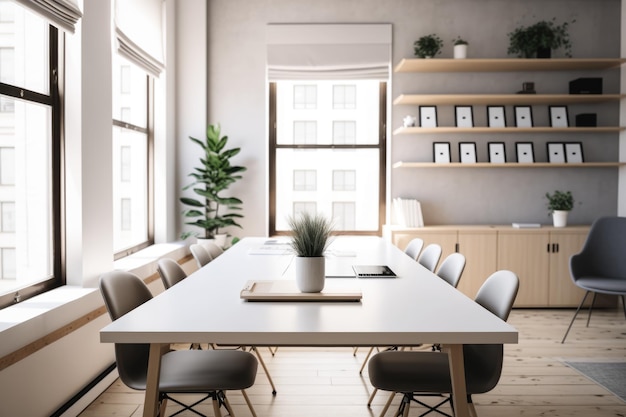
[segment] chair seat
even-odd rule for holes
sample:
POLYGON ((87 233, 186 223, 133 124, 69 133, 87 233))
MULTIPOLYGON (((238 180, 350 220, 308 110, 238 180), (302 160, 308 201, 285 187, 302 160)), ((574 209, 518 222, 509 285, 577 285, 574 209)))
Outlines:
POLYGON ((584 289, 598 293, 619 295, 626 294, 626 278, 601 277, 599 276, 584 276, 576 279, 576 285, 584 289))
MULTIPOLYGON (((403 351, 388 351, 379 353, 370 359, 368 369, 370 381, 375 388, 387 391, 407 393, 448 393, 452 392, 448 356, 443 352, 403 351)), ((493 389, 499 380, 502 363, 503 345, 464 345, 464 351, 467 394, 479 394, 487 392, 493 389)))
POLYGON ((162 359, 159 389, 163 392, 174 393, 203 393, 221 390, 240 390, 248 388, 254 384, 257 367, 256 358, 248 352, 229 350, 183 350, 167 352, 162 359))

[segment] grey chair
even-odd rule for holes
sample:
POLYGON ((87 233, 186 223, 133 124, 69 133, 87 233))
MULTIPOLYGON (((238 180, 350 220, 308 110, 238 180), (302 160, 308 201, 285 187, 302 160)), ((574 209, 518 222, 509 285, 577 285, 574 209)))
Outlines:
POLYGON ((428 269, 432 272, 434 272, 440 259, 442 252, 441 246, 435 243, 433 243, 426 246, 422 251, 418 257, 417 262, 428 269))
POLYGON ((200 268, 211 262, 213 259, 212 255, 200 244, 196 243, 190 245, 190 249, 191 253, 197 264, 198 268, 200 268))
POLYGON ((420 253, 424 245, 424 243, 423 239, 419 238, 413 238, 409 243, 405 249, 404 252, 413 259, 417 260, 420 253))
POLYGON ((165 289, 168 289, 184 279, 187 275, 180 265, 175 261, 169 258, 160 258, 157 262, 157 271, 160 276, 165 289))
MULTIPOLYGON (((229 415, 234 415, 225 393, 226 390, 241 390, 248 405, 252 407, 244 390, 254 384, 258 365, 256 358, 248 352, 229 350, 173 350, 162 355, 159 382, 159 415, 164 416, 168 399, 184 408, 171 415, 176 415, 186 410, 190 410, 202 416, 194 407, 211 397, 214 415, 221 416, 221 406, 225 407, 229 415), (187 405, 171 396, 177 394, 203 394, 200 400, 195 399, 193 404, 187 405)), ((140 278, 130 272, 120 271, 113 271, 100 276, 99 287, 109 314, 113 321, 153 298, 151 292, 140 278)), ((116 343, 115 348, 115 357, 120 378, 125 385, 136 390, 145 390, 150 346, 146 344, 128 344, 116 343)))
POLYGON ((466 259, 464 255, 460 253, 456 252, 447 256, 441 263, 436 273, 439 277, 443 279, 449 284, 456 288, 457 287, 464 270, 466 263, 466 259))
POLYGON ((587 321, 588 326, 597 294, 620 295, 626 319, 626 304, 623 299, 626 294, 626 217, 602 217, 593 222, 586 240, 580 253, 573 255, 570 259, 570 273, 573 283, 580 288, 586 291, 570 323, 561 343, 563 344, 577 316, 590 293, 593 293, 592 301, 589 309, 587 321))
MULTIPOLYGON (((408 416, 411 402, 417 403, 429 409, 422 416, 436 410, 440 414, 449 415, 438 408, 450 400, 449 395, 433 407, 418 399, 419 396, 438 396, 444 394, 450 394, 452 390, 448 359, 448 354, 441 352, 387 351, 376 354, 369 362, 368 370, 371 383, 377 389, 401 393, 404 397, 395 416, 408 416)), ((476 415, 470 395, 488 392, 496 386, 501 376, 503 360, 503 345, 491 344, 463 346, 467 398, 472 414, 476 415)), ((516 274, 507 270, 500 270, 489 276, 476 295, 476 302, 503 320, 507 320, 519 288, 519 280, 516 274)), ((389 400, 384 411, 390 405, 389 400)))

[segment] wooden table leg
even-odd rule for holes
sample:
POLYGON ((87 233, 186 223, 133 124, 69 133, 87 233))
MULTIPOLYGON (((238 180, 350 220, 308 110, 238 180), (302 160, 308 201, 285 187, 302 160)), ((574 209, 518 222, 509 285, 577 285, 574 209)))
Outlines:
POLYGON ((467 400, 467 394, 465 381, 465 377, 463 353, 463 345, 445 345, 442 349, 448 353, 452 390, 452 396, 454 408, 454 415, 457 417, 470 417, 469 406, 467 400))
POLYGON ((143 415, 145 417, 155 417, 158 415, 159 397, 159 379, 161 363, 161 357, 169 348, 168 344, 162 345, 164 344, 152 343, 150 347, 149 359, 145 395, 143 415))

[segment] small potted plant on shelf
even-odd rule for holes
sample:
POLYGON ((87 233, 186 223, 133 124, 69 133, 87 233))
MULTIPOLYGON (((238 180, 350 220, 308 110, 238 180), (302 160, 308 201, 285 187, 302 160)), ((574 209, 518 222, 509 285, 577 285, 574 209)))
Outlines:
POLYGON ((202 154, 200 158, 200 166, 194 168, 194 172, 188 174, 195 180, 182 190, 192 189, 199 198, 181 197, 180 201, 189 208, 183 211, 183 216, 190 220, 184 224, 198 227, 203 230, 201 234, 194 231, 184 231, 180 238, 185 239, 191 236, 196 236, 200 239, 215 239, 218 246, 224 247, 226 234, 220 234, 220 229, 231 226, 241 227, 235 220, 244 216, 236 212, 241 209, 242 201, 238 197, 222 195, 233 183, 242 178, 240 174, 247 168, 231 164, 230 159, 240 152, 240 148, 226 148, 228 137, 222 136, 219 124, 209 126, 204 140, 189 137, 192 141, 200 146, 202 150, 202 154))
POLYGON ((309 293, 323 291, 325 280, 325 262, 324 253, 333 230, 333 225, 332 221, 322 215, 317 214, 313 215, 307 212, 303 212, 296 216, 292 216, 288 218, 288 223, 291 229, 292 240, 291 244, 296 256, 296 283, 301 292, 309 293))
POLYGON ((430 34, 421 37, 416 41, 414 43, 414 52, 415 56, 422 58, 432 58, 436 55, 441 53, 441 49, 443 46, 443 41, 435 34, 430 34))
POLYGON ((548 200, 548 208, 551 215, 552 213, 554 227, 566 227, 568 214, 573 208, 574 200, 571 191, 562 191, 556 190, 553 194, 547 193, 545 195, 548 200))
POLYGON ((467 56, 468 42, 460 37, 461 36, 457 36, 457 38, 453 39, 453 57, 456 59, 465 59, 467 56))
POLYGON ((551 51, 563 47, 565 56, 572 57, 571 50, 572 46, 568 31, 570 23, 574 23, 574 20, 560 24, 556 24, 556 17, 551 20, 542 20, 528 27, 520 26, 508 34, 509 40, 508 54, 517 54, 518 57, 529 58, 551 58, 551 51))

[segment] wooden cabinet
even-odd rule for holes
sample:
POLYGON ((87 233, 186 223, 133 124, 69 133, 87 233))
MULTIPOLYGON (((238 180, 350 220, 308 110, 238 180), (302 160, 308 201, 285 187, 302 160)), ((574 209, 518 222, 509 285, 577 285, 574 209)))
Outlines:
POLYGON ((509 226, 458 226, 432 226, 421 228, 405 228, 385 226, 385 237, 403 250, 412 238, 419 237, 427 243, 439 243, 443 249, 442 259, 448 254, 456 251, 466 255, 466 268, 460 281, 458 289, 472 299, 485 279, 496 270, 507 269, 514 271, 520 277, 520 289, 515 303, 515 307, 573 307, 578 305, 584 292, 573 284, 569 272, 569 257, 581 250, 589 230, 589 226, 575 226, 560 228, 546 226, 536 229, 516 229, 509 226))

